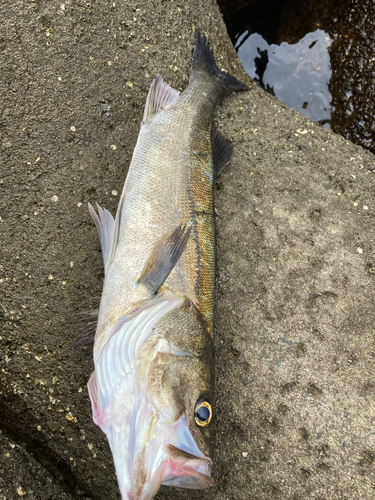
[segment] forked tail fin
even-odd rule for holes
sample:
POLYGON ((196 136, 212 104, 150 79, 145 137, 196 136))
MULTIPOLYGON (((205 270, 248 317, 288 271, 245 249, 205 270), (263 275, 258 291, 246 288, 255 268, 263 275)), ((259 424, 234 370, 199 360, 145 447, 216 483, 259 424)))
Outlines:
POLYGON ((213 53, 204 34, 199 30, 197 34, 192 60, 190 72, 190 82, 194 79, 197 73, 201 71, 205 71, 219 79, 223 85, 227 90, 228 93, 238 90, 248 90, 248 87, 236 78, 218 67, 215 61, 213 53))

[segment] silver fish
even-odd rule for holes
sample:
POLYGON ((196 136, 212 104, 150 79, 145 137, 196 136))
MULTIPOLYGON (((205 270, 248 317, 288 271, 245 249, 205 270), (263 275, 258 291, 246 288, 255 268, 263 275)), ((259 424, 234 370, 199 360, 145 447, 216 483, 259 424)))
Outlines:
POLYGON ((234 90, 247 90, 246 86, 232 76, 218 68, 204 35, 199 30, 194 48, 189 85, 181 94, 163 82, 159 75, 153 82, 147 97, 142 125, 115 218, 106 210, 99 207, 97 214, 90 204, 89 209, 99 233, 104 261, 105 275, 94 345, 94 371, 88 383, 94 421, 106 434, 112 452, 122 498, 130 500, 153 499, 161 484, 194 489, 206 488, 214 484, 211 477, 214 409, 214 360, 212 343, 215 266, 215 239, 213 189, 215 177, 230 158, 231 146, 212 126, 213 112, 218 102, 234 90))

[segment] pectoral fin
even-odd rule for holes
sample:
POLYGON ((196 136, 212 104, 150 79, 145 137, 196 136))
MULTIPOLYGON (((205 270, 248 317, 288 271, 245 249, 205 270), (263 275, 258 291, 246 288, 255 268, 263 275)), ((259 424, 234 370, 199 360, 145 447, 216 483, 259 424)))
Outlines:
POLYGON ((163 284, 178 261, 185 249, 191 232, 191 226, 188 227, 186 224, 180 224, 169 237, 163 238, 150 255, 140 276, 137 281, 137 283, 145 285, 149 291, 151 295, 155 295, 162 284, 163 284))

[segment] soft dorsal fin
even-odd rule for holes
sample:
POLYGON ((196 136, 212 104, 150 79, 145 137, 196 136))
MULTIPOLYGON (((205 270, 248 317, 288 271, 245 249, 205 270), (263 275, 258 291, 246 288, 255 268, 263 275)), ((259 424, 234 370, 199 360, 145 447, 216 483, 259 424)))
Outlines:
POLYGON ((220 174, 222 170, 229 162, 233 151, 233 147, 229 140, 224 137, 217 129, 213 128, 211 136, 212 149, 213 159, 213 164, 215 179, 217 179, 220 174))
POLYGON ((167 278, 181 256, 187 244, 192 227, 185 224, 181 224, 168 237, 163 237, 153 250, 147 260, 143 270, 136 283, 145 284, 151 295, 155 295, 160 287, 167 278))
POLYGON ((175 99, 179 96, 179 92, 168 85, 164 83, 162 78, 159 74, 153 81, 151 85, 147 96, 143 118, 142 124, 144 123, 160 111, 168 106, 173 103, 175 99))
POLYGON ((115 220, 108 210, 101 208, 97 203, 98 215, 90 203, 88 205, 89 211, 98 231, 101 243, 104 266, 106 275, 110 264, 114 258, 117 246, 119 229, 121 200, 118 208, 115 220))

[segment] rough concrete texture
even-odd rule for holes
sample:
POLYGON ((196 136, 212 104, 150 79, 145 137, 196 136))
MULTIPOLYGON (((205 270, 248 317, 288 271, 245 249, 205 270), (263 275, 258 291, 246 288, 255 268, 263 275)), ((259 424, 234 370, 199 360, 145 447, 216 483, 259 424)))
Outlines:
MULTIPOLYGON (((1 194, 0 199, 1 266, 0 271, 1 332, 0 337, 0 499, 119 499, 112 460, 104 434, 92 423, 89 399, 85 386, 93 367, 91 348, 65 349, 66 344, 78 336, 74 328, 87 321, 81 313, 97 307, 103 276, 99 239, 86 207, 88 200, 115 211, 137 136, 146 94, 152 78, 159 72, 176 89, 186 86, 195 32, 200 26, 213 45, 219 64, 244 79, 215 2, 173 1, 32 1, 9 0, 1 2, 0 85, 1 194)), ((374 273, 374 156, 311 122, 252 85, 248 93, 230 97, 216 113, 219 126, 234 144, 234 156, 217 185, 218 269, 216 332, 217 385, 215 487, 208 491, 199 492, 162 488, 157 497, 161 499, 370 499, 374 498, 375 424, 374 273)))

